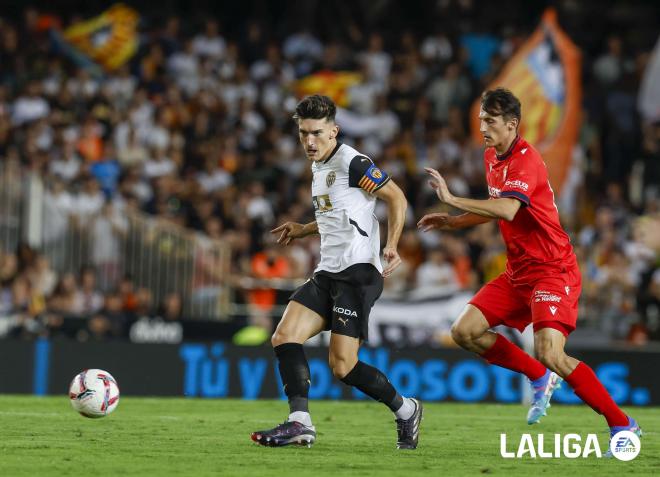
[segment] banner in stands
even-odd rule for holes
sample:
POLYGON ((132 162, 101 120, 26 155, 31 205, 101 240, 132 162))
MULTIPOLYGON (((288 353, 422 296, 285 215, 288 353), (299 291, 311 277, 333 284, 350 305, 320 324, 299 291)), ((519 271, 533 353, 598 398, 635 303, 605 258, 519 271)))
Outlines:
POLYGON ((322 94, 328 96, 339 106, 344 107, 348 105, 349 99, 349 90, 351 86, 358 84, 361 80, 361 74, 348 71, 337 71, 323 70, 304 77, 295 82, 294 89, 298 97, 302 97, 313 94, 322 94))
POLYGON ((100 15, 91 19, 75 23, 63 32, 52 30, 51 37, 58 48, 73 59, 78 65, 83 67, 95 74, 101 74, 100 66, 106 71, 113 71, 125 64, 137 51, 139 43, 139 36, 137 28, 140 17, 137 11, 118 2, 100 15))
MULTIPOLYGON (((66 394, 71 378, 84 368, 99 368, 108 370, 118 379, 123 396, 181 396, 205 398, 230 397, 248 399, 284 397, 271 347, 238 347, 222 343, 184 343, 180 345, 136 344, 125 342, 97 343, 77 343, 69 340, 35 341, 0 340, 0 393, 66 394)), ((519 375, 499 367, 492 366, 462 350, 422 348, 396 350, 381 348, 362 348, 359 358, 383 370, 397 389, 403 394, 417 396, 426 401, 493 402, 509 403, 520 401, 523 382, 519 375)), ((629 405, 660 405, 660 382, 654 374, 660 367, 660 352, 571 350, 572 355, 590 364, 618 403, 629 405)), ((362 394, 344 385, 334 378, 327 364, 327 347, 306 347, 312 377, 310 397, 314 399, 365 399, 362 394)), ((581 402, 566 384, 556 393, 553 402, 573 404, 581 402)))
MULTIPOLYGON (((501 73, 488 85, 487 89, 502 87, 509 89, 520 99, 522 106, 522 116, 520 134, 540 151, 547 165, 550 182, 556 193, 560 194, 571 164, 574 144, 576 143, 580 127, 581 114, 580 51, 560 27, 555 9, 548 9, 544 14, 540 25, 508 62, 501 73)), ((471 109, 472 137, 480 143, 483 139, 479 130, 479 119, 480 101, 476 100, 471 109)))

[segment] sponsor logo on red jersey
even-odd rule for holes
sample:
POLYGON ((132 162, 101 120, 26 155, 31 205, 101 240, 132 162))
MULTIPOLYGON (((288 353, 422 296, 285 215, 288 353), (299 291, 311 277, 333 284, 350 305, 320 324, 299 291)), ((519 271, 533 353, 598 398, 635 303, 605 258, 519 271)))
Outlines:
POLYGON ((507 180, 505 183, 505 187, 516 188, 524 191, 528 191, 529 187, 529 185, 525 182, 518 180, 507 180))

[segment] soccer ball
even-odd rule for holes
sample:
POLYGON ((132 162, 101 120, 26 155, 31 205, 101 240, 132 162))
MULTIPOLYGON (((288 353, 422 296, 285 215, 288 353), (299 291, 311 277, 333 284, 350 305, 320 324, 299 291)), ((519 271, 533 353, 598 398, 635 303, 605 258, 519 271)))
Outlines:
POLYGON ((69 388, 69 396, 72 407, 84 417, 93 418, 100 418, 106 416, 117 408, 120 393, 117 383, 110 373, 106 371, 98 369, 88 369, 83 371, 73 378, 69 388))

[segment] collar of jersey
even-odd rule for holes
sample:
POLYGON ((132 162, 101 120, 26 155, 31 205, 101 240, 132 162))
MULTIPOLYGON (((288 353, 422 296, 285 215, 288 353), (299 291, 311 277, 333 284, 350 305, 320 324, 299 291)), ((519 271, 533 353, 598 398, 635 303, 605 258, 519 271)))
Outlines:
POLYGON ((517 135, 513 142, 507 151, 501 155, 496 154, 496 158, 500 161, 506 160, 513 152, 515 148, 521 139, 519 135, 517 135))
POLYGON ((339 148, 341 147, 342 143, 338 141, 335 147, 327 159, 323 161, 323 164, 325 164, 331 160, 339 148))

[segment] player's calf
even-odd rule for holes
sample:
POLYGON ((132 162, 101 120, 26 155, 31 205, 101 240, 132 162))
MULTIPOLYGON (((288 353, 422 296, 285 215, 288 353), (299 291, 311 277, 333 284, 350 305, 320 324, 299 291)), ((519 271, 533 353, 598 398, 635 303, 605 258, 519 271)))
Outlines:
POLYGON ((395 415, 398 436, 397 448, 406 449, 415 449, 418 441, 419 425, 422 415, 422 407, 420 402, 414 399, 405 397, 400 395, 381 371, 358 360, 354 368, 340 380, 346 384, 355 387, 375 400, 384 403, 395 415))
POLYGON ((563 347, 559 347, 555 344, 543 342, 539 343, 538 340, 535 344, 535 350, 538 360, 547 368, 563 378, 571 374, 579 362, 575 359, 569 356, 564 352, 563 347))

